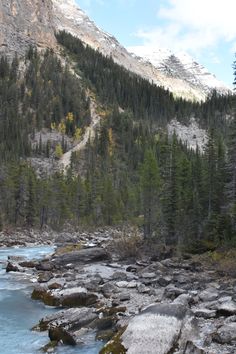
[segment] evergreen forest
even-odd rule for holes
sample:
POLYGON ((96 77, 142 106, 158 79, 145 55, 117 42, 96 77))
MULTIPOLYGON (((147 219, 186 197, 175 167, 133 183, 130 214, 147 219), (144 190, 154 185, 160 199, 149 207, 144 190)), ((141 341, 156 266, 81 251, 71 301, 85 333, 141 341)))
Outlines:
POLYGON ((61 47, 61 57, 65 58, 63 64, 58 55, 49 50, 41 53, 31 47, 23 60, 16 57, 11 61, 4 57, 0 58, 0 228, 17 227, 33 227, 42 228, 46 225, 58 230, 67 224, 77 227, 132 224, 143 230, 146 239, 160 242, 193 252, 200 252, 222 246, 236 246, 236 124, 234 95, 220 96, 214 91, 204 103, 186 101, 122 68, 111 59, 100 54, 66 32, 59 32, 56 37, 61 47), (67 174, 57 169, 53 173, 39 175, 31 163, 32 158, 57 161, 68 149, 67 142, 81 137, 91 120, 89 106, 91 97, 95 100, 102 116, 100 127, 94 139, 89 141, 82 155, 73 154, 67 174), (208 141, 204 149, 191 150, 174 135, 170 137, 167 133, 167 124, 174 118, 187 125, 192 117, 208 132, 208 141), (40 138, 35 144, 34 136, 43 131, 57 131, 61 139, 56 146, 40 138), (73 62, 73 70, 68 63, 73 62))

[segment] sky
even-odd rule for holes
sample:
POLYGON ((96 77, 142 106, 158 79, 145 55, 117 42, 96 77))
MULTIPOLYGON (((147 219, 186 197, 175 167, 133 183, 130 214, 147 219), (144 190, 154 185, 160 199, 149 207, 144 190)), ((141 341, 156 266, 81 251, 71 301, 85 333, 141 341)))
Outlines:
POLYGON ((124 47, 139 45, 150 46, 156 46, 170 49, 175 52, 184 51, 191 55, 197 61, 202 64, 219 79, 231 86, 233 81, 233 70, 232 66, 235 59, 236 45, 236 0, 75 0, 78 4, 100 28, 114 35, 124 47))

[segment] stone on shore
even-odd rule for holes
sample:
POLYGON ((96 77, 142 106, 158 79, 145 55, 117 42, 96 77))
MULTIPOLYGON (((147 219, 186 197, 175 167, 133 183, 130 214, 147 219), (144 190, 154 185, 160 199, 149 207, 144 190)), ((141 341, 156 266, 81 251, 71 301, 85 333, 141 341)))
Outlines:
MULTIPOLYGON (((195 328, 192 322, 193 319, 186 306, 179 304, 159 304, 157 305, 152 305, 130 320, 127 327, 121 336, 118 345, 123 347, 122 352, 132 354, 141 354, 145 353, 154 354, 165 354, 174 352, 175 348, 179 347, 180 349, 185 347, 187 343, 185 338, 186 332, 188 340, 194 337, 195 333, 195 328)), ((111 351, 111 345, 114 341, 114 339, 107 344, 101 352, 102 354, 115 353, 117 351, 111 351)))
POLYGON ((61 255, 55 256, 54 260, 55 264, 61 265, 70 264, 70 263, 75 264, 73 263, 81 264, 97 262, 107 260, 110 258, 108 253, 102 248, 95 247, 93 248, 83 249, 76 251, 74 251, 67 253, 61 255))

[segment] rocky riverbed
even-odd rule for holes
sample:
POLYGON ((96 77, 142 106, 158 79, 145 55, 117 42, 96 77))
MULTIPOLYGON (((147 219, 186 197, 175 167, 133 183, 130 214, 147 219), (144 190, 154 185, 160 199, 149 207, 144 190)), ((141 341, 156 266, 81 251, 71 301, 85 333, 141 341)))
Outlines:
POLYGON ((110 233, 107 229, 92 233, 83 233, 68 237, 57 236, 58 247, 54 255, 42 261, 32 261, 28 262, 23 259, 8 259, 7 271, 23 272, 30 269, 36 282, 32 295, 33 299, 42 301, 47 305, 57 307, 58 311, 44 318, 35 326, 34 331, 48 331, 49 343, 45 350, 52 353, 55 346, 70 345, 75 347, 88 340, 91 336, 106 343, 100 353, 105 354, 111 353, 115 354, 119 353, 141 354, 145 353, 162 354, 174 353, 185 354, 236 354, 236 279, 230 278, 204 266, 190 257, 186 259, 168 258, 158 261, 145 256, 130 260, 123 260, 109 247, 110 233))

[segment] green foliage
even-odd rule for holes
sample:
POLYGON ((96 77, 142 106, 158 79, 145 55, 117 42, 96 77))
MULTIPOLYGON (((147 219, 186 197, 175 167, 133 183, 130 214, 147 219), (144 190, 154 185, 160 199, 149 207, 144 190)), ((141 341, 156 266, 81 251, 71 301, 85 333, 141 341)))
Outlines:
MULTIPOLYGON (((111 58, 106 58, 70 35, 63 32, 58 35, 58 41, 67 49, 67 55, 71 56, 81 79, 76 78, 49 50, 41 56, 31 47, 25 58, 26 72, 22 78, 17 57, 10 64, 4 57, 0 60, 0 223, 3 228, 8 225, 35 227, 51 226, 59 230, 65 222, 74 225, 109 225, 133 222, 143 227, 146 238, 154 237, 179 249, 198 251, 211 249, 222 244, 235 244, 236 194, 232 188, 235 183, 235 129, 230 128, 225 116, 232 111, 233 100, 232 96, 219 96, 214 92, 205 103, 195 103, 173 98, 172 94, 140 78, 114 63, 111 58), (84 92, 92 91, 107 112, 93 142, 89 141, 85 150, 79 156, 74 153, 67 175, 57 173, 40 179, 26 161, 29 156, 52 156, 50 142, 44 143, 41 136, 36 147, 31 146, 31 136, 42 129, 56 130, 75 139, 80 139, 85 128, 90 121, 89 102, 84 92), (209 130, 209 140, 204 154, 190 150, 174 135, 171 139, 163 128, 174 117, 187 124, 190 117, 195 117, 201 126, 209 130), (83 176, 79 175, 81 161, 83 165, 83 176)), ((66 148, 65 139, 56 146, 55 156, 59 159, 66 148)))
POLYGON ((52 126, 65 125, 65 133, 70 136, 73 136, 78 128, 83 128, 90 122, 89 103, 80 82, 72 75, 67 67, 63 68, 60 62, 52 52, 46 50, 45 55, 41 56, 32 47, 27 54, 25 59, 26 71, 22 78, 17 57, 10 63, 3 56, 0 61, 0 161, 4 162, 12 159, 16 159, 29 156, 33 154, 44 155, 48 156, 48 144, 43 145, 41 140, 33 149, 30 137, 43 128, 51 129, 52 126), (67 118, 73 116, 73 121, 67 118))
POLYGON ((63 153, 62 147, 61 144, 57 144, 55 150, 55 155, 57 159, 60 159, 62 157, 63 153))
POLYGON ((150 237, 156 229, 158 216, 158 208, 160 189, 160 179, 159 172, 156 159, 154 153, 150 150, 146 150, 144 157, 144 161, 141 167, 140 177, 141 181, 141 195, 143 207, 144 219, 144 233, 145 237, 150 237))

